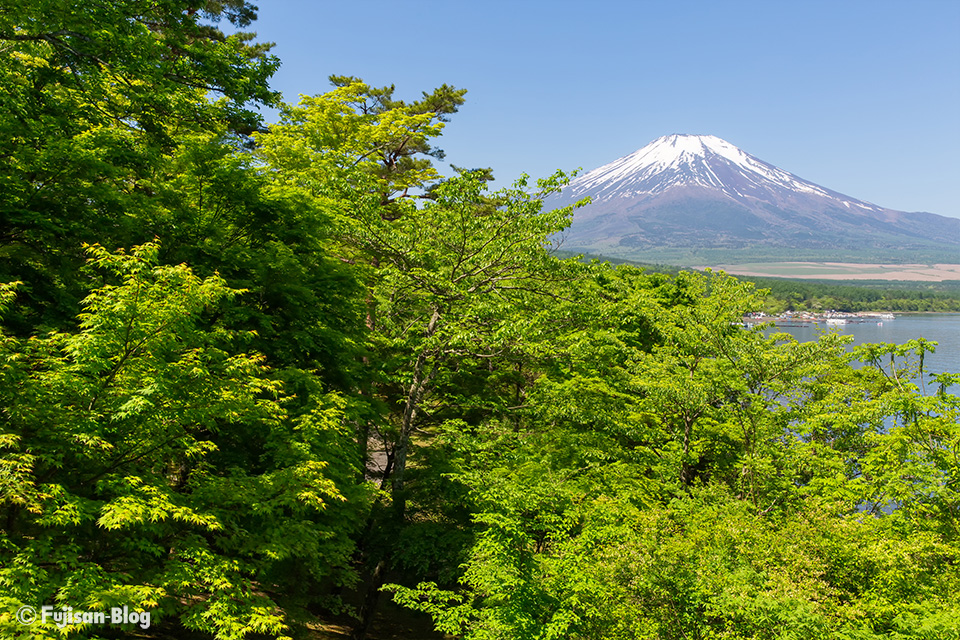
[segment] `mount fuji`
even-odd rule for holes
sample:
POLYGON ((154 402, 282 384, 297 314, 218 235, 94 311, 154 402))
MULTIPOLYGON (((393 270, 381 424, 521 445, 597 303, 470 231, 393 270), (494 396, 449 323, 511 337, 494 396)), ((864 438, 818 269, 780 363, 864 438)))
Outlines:
POLYGON ((713 135, 670 135, 659 138, 638 151, 577 177, 559 195, 547 200, 547 206, 563 206, 590 196, 592 203, 575 211, 573 223, 563 236, 561 249, 648 261, 683 262, 721 253, 728 257, 856 260, 957 262, 960 257, 960 220, 928 213, 908 213, 888 209, 824 188, 761 160, 713 135))

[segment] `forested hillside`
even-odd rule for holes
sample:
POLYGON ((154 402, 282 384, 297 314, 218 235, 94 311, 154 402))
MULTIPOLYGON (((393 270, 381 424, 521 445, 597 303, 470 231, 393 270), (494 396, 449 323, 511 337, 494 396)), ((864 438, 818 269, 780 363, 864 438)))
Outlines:
MULTIPOLYGON (((960 311, 960 281, 927 282, 923 281, 859 280, 818 280, 781 277, 756 277, 736 276, 744 280, 748 280, 767 293, 762 305, 762 310, 771 314, 778 314, 784 311, 809 311, 832 310, 847 312, 875 311, 894 312, 924 312, 939 313, 960 311)), ((613 259, 591 254, 578 254, 581 261, 608 261, 613 263, 630 265, 654 272, 675 276, 683 270, 694 269, 662 264, 613 259)), ((564 258, 578 257, 575 253, 565 250, 558 250, 555 255, 564 258)))
POLYGON ((574 207, 547 211, 542 201, 567 182, 564 173, 491 191, 488 170, 439 172, 440 135, 465 100, 465 90, 443 85, 409 101, 355 78, 332 75, 330 91, 285 105, 267 84, 279 62, 249 34, 224 35, 219 21, 246 30, 256 15, 246 0, 190 0, 83 2, 9 0, 0 20, 0 638, 194 637, 223 639, 316 637, 317 625, 336 616, 363 639, 385 599, 429 614, 440 632, 471 639, 960 638, 960 401, 945 391, 960 375, 924 373, 929 341, 847 348, 835 333, 809 344, 736 326, 745 312, 761 309, 766 293, 724 274, 661 273, 555 256, 550 239, 569 224, 574 207), (150 627, 56 623, 39 615, 42 606, 94 612, 122 606, 152 614, 150 627), (260 106, 280 108, 279 122, 262 122, 260 106))
POLYGON ((756 285, 770 292, 765 306, 771 313, 778 313, 784 310, 810 310, 831 309, 850 312, 867 311, 912 312, 960 312, 960 282, 954 281, 936 282, 896 282, 884 281, 839 283, 826 281, 815 282, 770 278, 750 278, 756 285))

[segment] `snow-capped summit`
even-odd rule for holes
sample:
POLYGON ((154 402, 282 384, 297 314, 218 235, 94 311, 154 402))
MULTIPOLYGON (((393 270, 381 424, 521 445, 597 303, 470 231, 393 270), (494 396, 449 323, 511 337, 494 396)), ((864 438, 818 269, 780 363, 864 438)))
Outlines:
MULTIPOLYGON (((785 189, 799 193, 831 197, 831 192, 763 161, 716 136, 675 134, 661 137, 635 152, 594 170, 577 179, 571 186, 574 194, 590 194, 598 201, 627 195, 658 194, 677 186, 698 186, 719 190, 734 198, 760 197, 764 191, 785 189)), ((847 205, 880 211, 879 207, 853 199, 842 199, 847 205)))
POLYGON ((826 255, 869 251, 874 258, 898 259, 906 252, 931 249, 924 255, 945 257, 960 251, 960 220, 927 213, 907 213, 891 210, 821 187, 751 155, 717 136, 672 134, 657 139, 637 151, 575 178, 551 205, 566 204, 590 196, 591 204, 577 211, 563 247, 643 260, 645 251, 656 248, 757 250, 774 248, 774 252, 826 255))

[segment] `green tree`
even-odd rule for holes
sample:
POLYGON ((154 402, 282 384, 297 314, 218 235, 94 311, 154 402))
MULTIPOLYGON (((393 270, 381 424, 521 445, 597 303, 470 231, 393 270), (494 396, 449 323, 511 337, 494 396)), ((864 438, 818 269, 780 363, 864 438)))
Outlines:
POLYGON ((854 369, 840 339, 827 335, 818 343, 799 344, 785 336, 768 337, 730 324, 760 301, 748 288, 726 277, 683 275, 671 280, 602 269, 576 283, 582 298, 554 307, 546 317, 555 365, 544 359, 518 421, 489 420, 476 430, 451 422, 443 432, 453 453, 451 479, 466 487, 476 523, 475 539, 457 589, 424 582, 415 588, 389 585, 399 603, 433 614, 438 629, 472 638, 796 638, 953 637, 959 630, 947 611, 957 611, 955 503, 956 400, 944 390, 926 397, 907 381, 919 377, 920 363, 898 362, 881 372, 878 364, 889 355, 919 357, 930 345, 874 346, 858 353, 876 367, 854 369))
MULTIPOLYGON (((240 638, 254 631, 283 637, 325 584, 351 581, 352 534, 363 522, 364 491, 355 485, 356 462, 348 453, 343 400, 339 396, 314 397, 312 410, 288 416, 281 383, 270 379, 261 356, 223 350, 223 344, 243 339, 208 327, 203 319, 225 299, 241 295, 216 276, 201 280, 184 266, 157 266, 157 246, 145 245, 126 256, 91 247, 91 261, 107 281, 85 298, 78 331, 25 340, 3 336, 2 373, 3 412, 0 556, 4 635, 12 638, 25 631, 11 616, 20 605, 60 602, 78 609, 99 610, 124 604, 153 612, 154 620, 172 620, 220 638, 240 638)), ((59 638, 57 629, 33 627, 30 633, 59 638)))
POLYGON ((430 140, 439 134, 446 118, 462 101, 462 92, 445 86, 411 104, 392 100, 393 88, 373 89, 351 78, 333 78, 336 89, 321 96, 302 98, 299 107, 286 108, 282 122, 258 138, 260 158, 274 171, 278 183, 301 193, 336 218, 342 259, 360 265, 368 288, 366 323, 376 346, 370 358, 380 370, 381 384, 369 394, 383 396, 388 411, 398 407, 388 429, 380 434, 386 440, 387 468, 383 476, 390 478, 399 515, 404 511, 403 487, 407 453, 421 405, 444 363, 455 354, 470 355, 469 341, 481 330, 496 336, 497 327, 487 328, 494 316, 509 307, 509 299, 538 288, 537 279, 547 278, 552 264, 542 245, 545 240, 564 226, 568 211, 541 212, 541 199, 558 186, 558 178, 540 183, 535 194, 527 194, 525 181, 508 191, 486 196, 483 175, 467 174, 434 184, 422 207, 406 194, 413 187, 425 188, 439 176, 427 159, 413 157, 431 152, 430 140), (478 309, 487 316, 475 318, 478 309))
POLYGON ((243 28, 256 16, 253 6, 242 0, 217 1, 193 0, 78 2, 11 0, 0 16, 0 81, 4 87, 0 103, 0 280, 24 282, 14 308, 8 314, 9 327, 24 335, 39 323, 54 327, 69 325, 79 309, 77 303, 85 295, 82 283, 71 275, 83 264, 82 243, 99 243, 114 248, 151 240, 143 236, 142 215, 154 207, 155 175, 164 154, 176 147, 184 133, 225 129, 242 136, 258 128, 259 115, 250 105, 276 103, 277 97, 265 83, 279 63, 245 33, 226 36, 209 22, 224 17, 243 28))
POLYGON ((431 158, 439 160, 445 157, 444 150, 431 145, 431 138, 440 134, 438 129, 431 129, 436 125, 449 122, 449 116, 457 111, 463 103, 466 91, 445 84, 429 93, 423 90, 421 99, 409 103, 394 99, 395 86, 376 88, 366 86, 357 78, 346 76, 330 76, 333 87, 344 89, 354 88, 354 92, 349 104, 356 113, 376 124, 382 130, 391 130, 381 126, 400 114, 407 116, 425 116, 421 126, 406 127, 398 133, 390 133, 378 138, 375 145, 365 153, 373 162, 367 166, 378 179, 381 185, 382 205, 387 206, 399 199, 410 197, 409 189, 422 188, 428 180, 434 177, 431 158))

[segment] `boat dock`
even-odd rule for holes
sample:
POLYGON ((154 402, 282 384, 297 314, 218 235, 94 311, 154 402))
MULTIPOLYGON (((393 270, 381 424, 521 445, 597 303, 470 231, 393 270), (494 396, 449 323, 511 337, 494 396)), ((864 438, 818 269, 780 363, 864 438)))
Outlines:
POLYGON ((883 321, 896 319, 893 313, 862 312, 858 313, 836 312, 831 311, 822 313, 800 312, 787 312, 777 315, 767 315, 761 312, 747 315, 743 318, 744 324, 753 323, 773 323, 778 326, 789 327, 799 327, 817 325, 836 326, 848 324, 869 323, 875 323, 882 324, 883 321))

